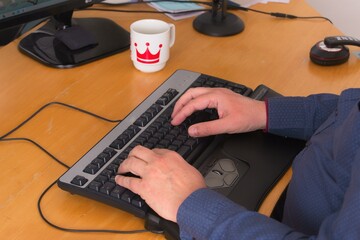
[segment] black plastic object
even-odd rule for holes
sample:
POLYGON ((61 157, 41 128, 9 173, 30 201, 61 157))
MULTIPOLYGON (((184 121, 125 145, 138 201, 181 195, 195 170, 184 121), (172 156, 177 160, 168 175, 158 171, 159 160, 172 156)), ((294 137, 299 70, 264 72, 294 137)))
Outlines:
POLYGON ((130 34, 124 29, 111 20, 102 18, 77 18, 72 20, 72 24, 73 30, 80 29, 82 33, 86 31, 91 38, 86 37, 87 42, 81 43, 85 38, 74 39, 75 44, 71 45, 65 41, 73 36, 83 36, 83 34, 76 34, 76 31, 67 31, 73 35, 67 37, 65 32, 59 33, 57 22, 53 20, 49 22, 38 30, 21 40, 19 47, 20 51, 27 55, 44 64, 52 67, 61 68, 70 68, 85 64, 110 55, 129 49, 130 43, 130 34))
POLYGON ((324 41, 320 41, 311 48, 310 53, 310 60, 316 64, 323 66, 329 66, 338 65, 344 63, 348 60, 350 55, 349 50, 346 46, 340 45, 339 46, 330 48, 325 45, 324 41))
POLYGON ((342 64, 348 60, 350 56, 349 49, 344 45, 360 46, 360 40, 356 38, 348 36, 331 36, 327 37, 322 41, 317 42, 310 50, 310 59, 315 63, 319 65, 326 66, 330 66, 342 64))
POLYGON ((23 27, 23 25, 17 25, 19 26, 15 26, 5 29, 1 29, 0 32, 0 46, 4 46, 6 45, 15 39, 19 36, 21 31, 23 27))
POLYGON ((227 0, 213 0, 213 7, 211 12, 206 12, 196 17, 193 22, 193 27, 199 32, 210 36, 221 37, 234 35, 240 33, 244 30, 245 26, 242 20, 237 16, 231 13, 227 13, 227 0))
MULTIPOLYGON (((248 166, 245 173, 241 176, 233 187, 218 188, 214 190, 224 195, 236 203, 247 208, 248 210, 257 211, 268 194, 278 181, 290 167, 294 158, 304 147, 304 141, 281 137, 265 133, 261 131, 232 135, 228 135, 224 141, 211 153, 209 157, 215 156, 214 161, 223 157, 229 158, 241 166, 244 164, 248 166)), ((178 233, 178 229, 176 224, 160 222, 164 228, 164 235, 169 240, 175 240, 179 239, 178 233)), ((203 166, 200 170, 205 171, 207 166, 203 166)))
POLYGON ((360 40, 356 38, 348 36, 332 36, 330 37, 326 37, 324 40, 324 42, 326 46, 331 48, 340 46, 341 45, 347 45, 360 46, 360 40))

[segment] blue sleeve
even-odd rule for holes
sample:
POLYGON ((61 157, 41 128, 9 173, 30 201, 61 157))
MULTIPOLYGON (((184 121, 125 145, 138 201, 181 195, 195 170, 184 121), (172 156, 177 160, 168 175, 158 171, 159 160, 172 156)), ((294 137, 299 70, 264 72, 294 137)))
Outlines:
POLYGON ((183 240, 190 240, 194 238, 197 240, 205 239, 228 240, 235 239, 239 240, 244 239, 261 239, 276 240, 284 238, 286 235, 290 239, 299 239, 307 236, 297 232, 285 225, 277 221, 256 212, 250 211, 234 203, 223 196, 209 189, 200 189, 189 196, 180 207, 178 212, 177 219, 180 229, 180 235, 183 240))
POLYGON ((360 223, 360 196, 359 192, 360 186, 360 175, 357 173, 360 168, 360 150, 359 150, 353 167, 351 183, 345 194, 343 205, 340 210, 325 218, 321 225, 317 236, 310 236, 296 231, 288 226, 268 217, 256 212, 250 211, 234 203, 223 196, 209 189, 201 189, 191 194, 182 204, 179 209, 177 217, 177 221, 180 228, 180 236, 182 240, 190 240, 194 239, 199 240, 205 239, 210 240, 233 240, 264 239, 271 240, 286 239, 290 240, 307 239, 360 239, 360 233, 359 229, 360 223))
POLYGON ((334 110, 336 108, 339 96, 331 94, 319 94, 317 95, 311 95, 307 97, 282 97, 270 98, 267 100, 268 122, 268 132, 275 134, 299 139, 308 140, 319 126, 325 121, 334 110))

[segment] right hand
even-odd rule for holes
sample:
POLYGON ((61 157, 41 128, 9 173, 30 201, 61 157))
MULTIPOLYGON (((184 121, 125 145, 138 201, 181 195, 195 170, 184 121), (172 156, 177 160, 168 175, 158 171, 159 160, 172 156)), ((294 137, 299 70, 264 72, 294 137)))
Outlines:
POLYGON ((188 132, 191 137, 199 137, 227 133, 234 133, 247 132, 266 128, 266 107, 264 102, 245 97, 228 89, 222 88, 191 88, 180 97, 176 103, 172 115, 172 119, 171 123, 176 126, 180 124, 195 111, 202 110, 208 108, 213 108, 217 109, 219 119, 211 121, 198 123, 189 127, 188 132))

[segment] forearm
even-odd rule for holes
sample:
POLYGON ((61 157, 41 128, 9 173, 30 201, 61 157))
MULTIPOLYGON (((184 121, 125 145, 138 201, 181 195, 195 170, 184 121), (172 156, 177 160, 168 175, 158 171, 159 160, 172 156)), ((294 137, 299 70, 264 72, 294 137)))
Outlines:
POLYGON ((178 212, 177 219, 180 229, 182 238, 187 239, 196 238, 197 240, 204 239, 275 239, 282 239, 286 237, 290 239, 297 239, 307 237, 304 235, 295 231, 287 226, 256 212, 249 211, 215 192, 209 189, 201 189, 190 195, 180 207, 178 212))
POLYGON ((336 107, 338 99, 338 95, 326 94, 320 94, 316 95, 312 95, 308 97, 287 97, 271 98, 267 100, 267 131, 274 134, 306 140, 310 138, 317 128, 326 120, 336 107))

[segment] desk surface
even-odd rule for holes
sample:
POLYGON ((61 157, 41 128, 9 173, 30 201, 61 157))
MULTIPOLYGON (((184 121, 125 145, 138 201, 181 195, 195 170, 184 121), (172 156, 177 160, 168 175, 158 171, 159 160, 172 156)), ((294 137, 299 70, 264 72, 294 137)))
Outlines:
MULTIPOLYGON (((0 49, 0 123, 0 136, 16 126, 44 104, 53 101, 64 102, 90 111, 111 119, 121 119, 177 69, 186 69, 216 76, 244 84, 252 88, 263 83, 285 95, 306 95, 319 92, 337 93, 349 87, 360 87, 360 61, 352 55, 348 63, 334 67, 322 67, 312 64, 309 59, 309 51, 313 44, 327 36, 341 34, 333 25, 323 20, 284 20, 249 12, 235 12, 244 20, 246 27, 244 32, 236 36, 221 38, 209 37, 198 33, 192 29, 192 18, 175 22, 177 33, 176 43, 171 50, 171 57, 165 69, 159 72, 150 74, 141 73, 133 68, 128 51, 77 68, 62 70, 46 67, 26 57, 17 51, 18 40, 0 49)), ((37 200, 43 191, 66 170, 32 144, 24 141, 0 142, 0 159, 3 167, 0 177, 0 237, 8 239, 42 239, 47 236, 52 239, 149 239, 163 239, 162 235, 147 233, 140 235, 122 235, 95 233, 68 233, 53 229, 42 221, 37 210, 37 200)), ((39 143, 55 156, 70 166, 74 163, 105 134, 115 125, 60 106, 51 106, 9 137, 27 137, 39 143)), ((143 228, 143 221, 122 211, 79 196, 75 196, 53 187, 43 200, 44 215, 54 223, 64 227, 95 229, 93 228, 127 230, 143 228)), ((156 18, 171 22, 166 16, 159 14, 138 14, 86 11, 75 13, 77 17, 97 15, 110 18, 129 30, 130 23, 140 18, 156 18)), ((284 4, 261 4, 254 7, 259 10, 288 13, 302 16, 319 15, 302 0, 284 4)), ((282 182, 262 206, 260 213, 269 214, 277 195, 291 176, 289 171, 282 182)), ((128 8, 149 8, 146 6, 134 6, 128 8)))

